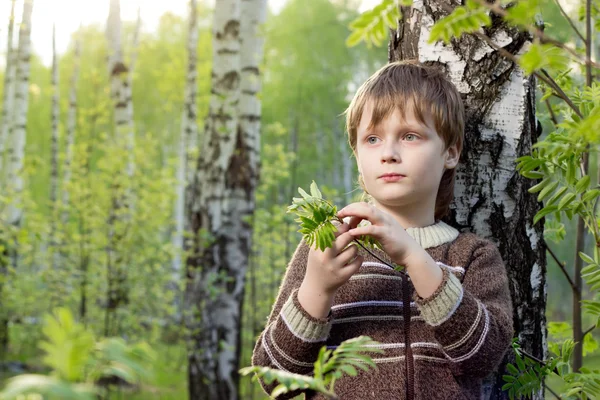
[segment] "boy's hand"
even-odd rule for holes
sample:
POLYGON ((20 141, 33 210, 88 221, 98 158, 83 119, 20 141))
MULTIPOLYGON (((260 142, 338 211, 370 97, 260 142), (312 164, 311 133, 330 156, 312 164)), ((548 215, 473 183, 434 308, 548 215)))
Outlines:
POLYGON ((315 294, 324 294, 332 297, 336 290, 350 279, 350 278, 359 268, 363 261, 363 257, 358 255, 357 245, 348 246, 354 239, 353 235, 348 233, 350 226, 345 223, 337 227, 336 237, 332 248, 328 248, 323 251, 311 247, 308 258, 307 269, 302 285, 309 289, 315 294))
POLYGON ((399 265, 406 266, 406 261, 411 252, 419 247, 418 244, 392 216, 365 202, 356 202, 345 207, 338 212, 337 216, 341 218, 351 216, 349 223, 350 229, 347 233, 356 238, 364 235, 368 235, 378 240, 382 246, 384 251, 389 255, 393 262, 399 265), (361 227, 357 227, 362 220, 368 220, 371 224, 361 227))

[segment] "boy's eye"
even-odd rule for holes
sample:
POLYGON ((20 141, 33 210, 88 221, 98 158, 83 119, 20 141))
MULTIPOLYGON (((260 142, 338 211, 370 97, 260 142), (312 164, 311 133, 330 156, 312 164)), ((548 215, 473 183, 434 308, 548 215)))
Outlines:
MULTIPOLYGON (((413 134, 407 134, 405 137, 405 139, 409 137, 413 137, 416 141, 417 137, 417 136, 413 134)), ((413 140, 408 140, 411 141, 415 141, 413 140)))
POLYGON ((370 144, 375 144, 375 140, 379 139, 378 138, 373 136, 367 138, 367 142, 370 144))

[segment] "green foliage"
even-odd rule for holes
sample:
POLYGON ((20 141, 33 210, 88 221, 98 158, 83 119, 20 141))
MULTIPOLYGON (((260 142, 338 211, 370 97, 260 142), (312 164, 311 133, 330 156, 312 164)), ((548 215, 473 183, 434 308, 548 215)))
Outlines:
POLYGON ((367 371, 371 368, 376 368, 375 364, 367 353, 383 353, 381 349, 377 348, 378 343, 365 336, 361 336, 344 341, 334 350, 328 350, 326 346, 322 347, 314 366, 313 376, 300 375, 265 367, 252 366, 243 368, 239 371, 243 375, 255 374, 254 379, 261 378, 268 384, 275 382, 279 383, 273 390, 270 396, 275 397, 288 392, 299 389, 310 389, 323 394, 332 399, 336 398, 334 390, 335 382, 344 375, 356 376, 359 369, 367 371))
POLYGON ((520 57, 519 63, 527 75, 530 75, 543 69, 546 69, 554 71, 563 71, 566 69, 569 62, 569 58, 564 51, 550 44, 541 44, 538 42, 534 42, 529 48, 527 52, 520 57))
POLYGON ((82 380, 86 366, 94 346, 94 337, 83 325, 75 322, 71 313, 68 309, 62 308, 56 309, 55 316, 46 315, 45 319, 45 323, 42 330, 46 338, 39 346, 46 354, 43 360, 45 364, 55 371, 56 376, 60 379, 69 382, 77 382, 82 380))
POLYGON ((364 40, 368 45, 374 44, 379 47, 388 36, 388 30, 397 28, 398 21, 401 16, 399 10, 399 6, 410 6, 413 0, 403 0, 400 2, 397 0, 384 0, 371 10, 363 13, 360 16, 350 23, 349 28, 353 31, 346 41, 346 45, 350 47, 354 46, 364 40))
POLYGON ((463 34, 476 32, 484 26, 489 26, 491 22, 487 9, 477 2, 473 0, 467 0, 466 4, 455 8, 451 14, 439 20, 433 27, 430 34, 429 40, 430 44, 441 40, 446 44, 450 43, 451 39, 455 37, 460 38, 463 34))
POLYGON ((310 246, 315 246, 322 251, 332 246, 335 239, 335 234, 336 228, 331 222, 336 219, 337 208, 327 201, 323 200, 322 195, 318 188, 317 184, 313 181, 310 187, 310 195, 301 188, 297 188, 303 198, 293 198, 293 204, 288 207, 288 212, 297 214, 299 218, 295 220, 301 224, 299 232, 303 234, 305 239, 310 246))
POLYGON ((18 399, 27 394, 38 394, 53 399, 95 399, 101 388, 95 385, 104 378, 119 378, 130 384, 138 384, 143 380, 151 380, 151 374, 147 366, 155 362, 155 352, 144 342, 132 346, 128 345, 120 338, 106 338, 96 343, 91 332, 80 323, 75 321, 70 311, 64 308, 59 308, 54 311, 54 316, 46 315, 43 330, 45 337, 39 346, 45 352, 44 363, 51 368, 50 376, 28 374, 12 377, 0 395, 1 400, 18 399))
MULTIPOLYGON (((293 203, 288 208, 288 213, 295 213, 298 217, 295 221, 300 223, 301 228, 298 232, 302 233, 304 239, 310 246, 314 246, 322 251, 333 246, 335 239, 336 228, 331 221, 344 222, 337 215, 337 208, 328 201, 324 199, 316 183, 313 181, 310 187, 310 194, 301 188, 297 188, 302 198, 293 198, 293 203)), ((376 239, 367 236, 360 238, 359 242, 370 248, 377 247, 382 248, 376 239)))

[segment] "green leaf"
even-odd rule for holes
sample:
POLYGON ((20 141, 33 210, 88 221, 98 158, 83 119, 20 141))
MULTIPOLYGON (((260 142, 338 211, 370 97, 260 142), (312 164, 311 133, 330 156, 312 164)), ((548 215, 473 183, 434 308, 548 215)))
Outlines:
POLYGON ((317 185, 314 180, 313 180, 310 186, 310 188, 311 196, 315 198, 322 199, 322 195, 317 185))
POLYGON ((491 20, 486 9, 473 2, 469 2, 467 6, 456 7, 451 14, 439 20, 432 28, 428 42, 434 43, 440 40, 449 45, 451 38, 458 38, 465 33, 471 33, 477 31, 483 26, 491 26, 491 20))
POLYGON ((586 192, 582 197, 582 202, 588 202, 594 199, 600 195, 600 190, 598 189, 594 189, 586 192))
POLYGON ((575 188, 577 194, 583 193, 584 191, 588 189, 590 182, 590 177, 589 175, 585 175, 578 181, 575 188))
POLYGON ((573 193, 568 193, 562 198, 558 205, 558 210, 560 211, 562 210, 572 202, 576 197, 577 196, 573 193))
POLYGON ((519 58, 519 63, 527 75, 530 75, 542 69, 551 69, 555 71, 559 71, 567 67, 569 59, 564 53, 564 51, 550 44, 540 44, 536 42, 531 45, 528 51, 519 58))
POLYGON ((579 255, 581 259, 589 264, 593 264, 595 263, 594 259, 589 256, 586 254, 582 252, 579 252, 579 255))
POLYGON ((528 192, 531 193, 535 193, 540 191, 550 183, 551 181, 550 177, 547 177, 544 179, 539 183, 528 189, 528 192))
POLYGON ((543 200, 543 199, 552 193, 556 188, 559 184, 559 182, 558 181, 554 181, 547 186, 542 189, 537 198, 538 202, 544 201, 543 200))
POLYGON ((552 205, 543 208, 539 211, 538 211, 534 217, 533 223, 535 226, 539 220, 547 215, 556 211, 558 207, 556 205, 552 205))
POLYGON ((559 188, 550 199, 546 201, 545 205, 548 206, 554 204, 558 199, 560 197, 568 190, 568 188, 563 186, 564 187, 559 188))
POLYGON ((345 43, 347 47, 353 47, 357 45, 364 39, 366 35, 364 30, 356 30, 347 38, 345 43))

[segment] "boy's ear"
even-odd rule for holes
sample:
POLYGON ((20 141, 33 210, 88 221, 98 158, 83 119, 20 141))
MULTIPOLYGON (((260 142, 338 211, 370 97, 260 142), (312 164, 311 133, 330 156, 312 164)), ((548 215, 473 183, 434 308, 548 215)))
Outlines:
POLYGON ((451 169, 455 168, 458 164, 460 156, 460 154, 458 150, 456 145, 452 145, 446 150, 445 154, 446 158, 445 163, 444 165, 446 169, 451 169))

